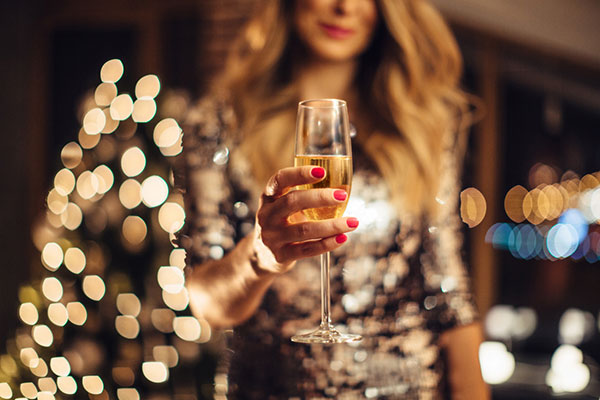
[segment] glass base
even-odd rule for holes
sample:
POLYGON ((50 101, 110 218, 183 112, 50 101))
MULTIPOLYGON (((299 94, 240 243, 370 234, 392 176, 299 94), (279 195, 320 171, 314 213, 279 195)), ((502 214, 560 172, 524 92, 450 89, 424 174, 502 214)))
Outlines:
POLYGON ((362 335, 341 333, 333 327, 321 327, 314 331, 306 334, 293 335, 290 341, 298 343, 312 343, 327 344, 342 343, 357 342, 362 340, 362 335))

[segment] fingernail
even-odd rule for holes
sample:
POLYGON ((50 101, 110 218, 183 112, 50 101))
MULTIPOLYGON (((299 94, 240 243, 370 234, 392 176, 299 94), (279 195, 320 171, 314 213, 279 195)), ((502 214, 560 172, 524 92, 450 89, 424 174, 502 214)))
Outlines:
POLYGON ((343 190, 335 190, 333 196, 334 194, 334 198, 339 201, 342 201, 346 200, 347 196, 347 193, 343 190))
POLYGON ((311 169, 311 175, 316 178, 322 178, 325 176, 325 172, 324 168, 320 167, 315 167, 311 169))
POLYGON ((359 220, 353 217, 349 217, 351 218, 348 218, 346 222, 347 222, 348 227, 352 228, 356 228, 359 224, 359 220))
POLYGON ((335 237, 335 241, 339 244, 340 244, 344 243, 347 239, 347 236, 345 234, 341 234, 335 237))

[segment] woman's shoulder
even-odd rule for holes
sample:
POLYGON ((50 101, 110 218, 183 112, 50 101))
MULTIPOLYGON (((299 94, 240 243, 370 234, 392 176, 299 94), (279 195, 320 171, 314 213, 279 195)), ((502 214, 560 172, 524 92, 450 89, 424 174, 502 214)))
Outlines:
POLYGON ((185 134, 203 137, 213 137, 220 136, 234 129, 236 125, 236 119, 230 97, 226 92, 212 92, 197 99, 189 108, 182 121, 185 134))

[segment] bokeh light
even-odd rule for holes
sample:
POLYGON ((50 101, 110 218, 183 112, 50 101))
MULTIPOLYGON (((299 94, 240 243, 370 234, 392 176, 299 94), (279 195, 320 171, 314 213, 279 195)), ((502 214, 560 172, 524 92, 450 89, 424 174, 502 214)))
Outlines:
POLYGON ((118 315, 115 320, 115 327, 117 332, 122 336, 127 339, 135 339, 138 335, 140 331, 140 326, 136 318, 128 315, 118 315))
POLYGON ((115 120, 111 117, 110 112, 110 108, 107 108, 103 110, 103 111, 106 121, 105 125, 101 132, 101 133, 105 134, 109 134, 115 132, 116 130, 120 125, 120 121, 115 120))
POLYGON ((58 326, 64 326, 68 321, 68 313, 66 307, 61 303, 53 303, 48 306, 47 315, 48 313, 48 319, 54 324, 58 326))
POLYGON ((13 395, 13 394, 12 390, 9 384, 5 382, 1 382, 0 385, 0 398, 5 399, 11 399, 13 395))
POLYGON ((34 399, 38 396, 38 391, 35 385, 31 382, 22 382, 19 387, 22 395, 29 399, 34 399))
POLYGON ((71 170, 67 169, 68 168, 63 168, 56 174, 54 180, 54 184, 56 191, 59 195, 66 196, 70 194, 73 190, 75 186, 75 181, 76 183, 75 177, 71 170))
POLYGON ((83 128, 81 128, 78 134, 78 139, 80 146, 84 149, 91 149, 98 145, 100 141, 101 137, 101 135, 91 135, 87 134, 83 128))
POLYGON ((97 194, 100 184, 97 176, 90 171, 86 171, 82 172, 77 179, 76 188, 77 192, 82 198, 87 200, 93 198, 97 194))
POLYGON ((54 357, 50 359, 50 368, 55 375, 60 376, 68 376, 71 371, 71 367, 69 361, 65 357, 59 356, 58 357, 54 357))
POLYGON ((52 189, 49 193, 47 199, 47 203, 49 210, 58 215, 65 211, 68 204, 68 197, 65 195, 61 195, 56 189, 52 189))
POLYGON ((120 121, 127 119, 132 114, 133 110, 133 101, 130 95, 126 94, 121 94, 113 99, 110 105, 110 116, 113 120, 120 121))
POLYGON ((138 316, 141 310, 141 303, 138 297, 133 293, 121 293, 117 295, 116 304, 118 310, 121 314, 134 317, 138 316))
POLYGON ((526 218, 523 211, 523 201, 528 192, 523 186, 517 185, 509 190, 505 196, 504 205, 505 211, 508 217, 513 221, 517 223, 523 222, 526 218))
POLYGON ((32 368, 30 367, 31 372, 36 376, 39 377, 43 377, 47 376, 48 372, 48 367, 46 363, 43 359, 40 358, 37 366, 36 366, 32 368))
POLYGON ((185 280, 184 275, 182 270, 176 267, 168 266, 163 266, 159 268, 157 275, 157 279, 160 287, 167 292, 171 294, 175 294, 181 292, 184 286, 185 280))
POLYGON ((464 190, 460 193, 460 199, 461 203, 460 208, 460 213, 462 221, 472 228, 481 223, 485 216, 487 209, 486 201, 482 193, 475 188, 471 187, 464 190))
POLYGON ((122 225, 122 233, 125 240, 129 243, 133 245, 138 245, 142 243, 146 237, 147 232, 147 228, 146 224, 142 218, 135 216, 129 215, 131 216, 126 217, 122 225))
POLYGON ((109 106, 112 101, 117 95, 118 91, 116 86, 114 83, 104 82, 99 84, 95 90, 94 95, 94 99, 97 105, 102 107, 109 106))
POLYGON ((176 248, 171 251, 169 258, 169 263, 171 266, 175 266, 183 270, 185 267, 186 251, 180 248, 176 248))
POLYGON ((99 165, 94 169, 93 174, 97 177, 99 182, 99 186, 97 191, 99 194, 103 194, 107 192, 112 188, 114 181, 114 176, 110 168, 105 165, 99 165))
POLYGON ((83 376, 82 381, 82 385, 85 390, 90 394, 97 395, 101 394, 104 390, 104 384, 102 380, 99 376, 95 375, 89 376, 83 376))
POLYGON ((152 99, 156 97, 160 91, 160 82, 158 77, 153 74, 149 74, 140 78, 136 84, 135 89, 135 94, 138 99, 144 98, 148 98, 152 99))
POLYGON ((77 384, 74 378, 70 376, 59 376, 57 379, 57 385, 60 391, 64 393, 65 394, 71 395, 76 393, 77 391, 77 384))
POLYGON ((20 305, 19 310, 19 316, 22 321, 26 324, 31 325, 35 325, 37 322, 39 317, 37 309, 33 303, 28 302, 20 305))
POLYGON ((580 349, 572 345, 563 344, 556 349, 551 359, 551 367, 546 375, 546 384, 551 387, 554 393, 562 393, 569 392, 574 393, 583 391, 588 385, 590 381, 590 370, 583 362, 583 355, 580 349))
POLYGON ((158 218, 159 224, 164 231, 168 233, 174 233, 178 231, 183 227, 185 220, 185 212, 183 208, 179 204, 172 202, 165 202, 161 207, 159 211, 158 218))
POLYGON ((66 268, 71 272, 75 274, 80 274, 84 269, 86 265, 86 257, 84 252, 80 249, 76 247, 71 247, 65 251, 64 262, 66 268))
POLYGON ((45 297, 49 300, 53 302, 58 302, 62 298, 63 294, 63 287, 61 283, 57 278, 53 277, 48 277, 43 280, 42 285, 42 292, 45 297))
POLYGON ((141 190, 142 196, 142 201, 147 207, 152 208, 159 206, 165 202, 168 196, 169 192, 168 186, 164 179, 158 175, 154 175, 147 178, 143 181, 141 190))
POLYGON ((173 332, 173 322, 175 318, 175 314, 172 310, 164 308, 154 308, 151 313, 151 321, 153 326, 159 331, 163 333, 169 333, 173 332))
POLYGON ((147 380, 154 383, 161 383, 166 381, 169 376, 169 372, 167 366, 161 362, 157 361, 151 362, 144 362, 142 365, 142 371, 147 380))
POLYGON ((144 123, 150 121, 155 116, 157 109, 156 102, 152 99, 144 99, 146 98, 136 100, 133 105, 133 110, 131 116, 134 122, 144 123))
POLYGON ((37 325, 32 328, 32 336, 36 343, 43 347, 50 347, 54 341, 54 337, 52 332, 48 326, 43 324, 41 325, 37 325))
POLYGON ((182 130, 175 119, 171 118, 167 118, 162 120, 155 126, 153 134, 153 138, 156 145, 161 148, 168 148, 176 144, 180 138, 182 134, 182 130))
POLYGON ((19 354, 20 359, 24 365, 30 368, 34 368, 38 366, 39 365, 39 361, 40 359, 35 349, 29 347, 27 348, 22 348, 19 354))
POLYGON ((136 388, 118 388, 117 391, 117 396, 118 400, 140 400, 140 395, 136 388))
POLYGON ((85 295, 89 298, 95 301, 99 301, 103 298, 106 291, 106 287, 104 281, 100 276, 96 275, 88 275, 83 280, 82 288, 85 295))
POLYGON ((57 391, 57 387, 55 382, 53 378, 47 377, 42 378, 38 379, 38 386, 41 392, 48 392, 54 395, 57 391))
POLYGON ((144 169, 146 165, 146 159, 145 155, 142 150, 138 147, 134 147, 127 149, 123 154, 121 158, 121 168, 124 174, 129 177, 134 177, 140 174, 144 169))
POLYGON ((106 116, 101 108, 93 108, 86 113, 83 120, 83 128, 85 132, 89 135, 95 135, 99 134, 105 128, 106 122, 106 116))
POLYGON ((86 322, 87 318, 87 311, 82 303, 78 302, 70 302, 66 305, 70 322, 76 325, 81 326, 86 322))
POLYGON ((136 207, 141 203, 142 199, 141 188, 141 184, 137 180, 133 179, 126 179, 121 185, 119 189, 119 199, 121 203, 124 207, 128 209, 132 209, 136 207))
POLYGON ((507 349, 505 343, 488 341, 481 344, 479 350, 479 356, 483 378, 486 383, 491 384, 500 384, 506 382, 514 373, 516 363, 514 357, 507 349))
POLYGON ((549 252, 554 258, 566 258, 573 254, 577 248, 579 241, 577 230, 572 225, 560 223, 553 226, 549 231, 547 236, 546 245, 549 252))
POLYGON ((63 148, 61 152, 61 159, 65 168, 72 169, 78 166, 81 162, 83 156, 83 152, 80 146, 75 142, 71 142, 66 144, 63 148))
POLYGON ((177 336, 184 340, 189 341, 195 341, 199 339, 201 334, 201 327, 199 321, 195 318, 191 316, 184 316, 180 317, 176 317, 173 322, 174 331, 177 336))
POLYGON ((115 83, 120 80, 123 74, 124 70, 123 64, 121 60, 117 59, 111 59, 103 64, 101 68, 100 75, 102 82, 115 83))
POLYGON ((568 308, 562 315, 559 321, 559 339, 561 343, 575 345, 579 345, 589 338, 593 335, 595 322, 592 314, 576 308, 568 308))
POLYGON ((83 214, 81 208, 75 203, 69 202, 67 206, 65 211, 60 215, 60 220, 62 225, 68 230, 73 231, 77 229, 81 225, 83 218, 83 214))
POLYGON ((179 360, 179 356, 177 351, 175 347, 171 346, 163 345, 154 346, 152 352, 154 360, 162 362, 170 368, 174 367, 178 364, 179 360))

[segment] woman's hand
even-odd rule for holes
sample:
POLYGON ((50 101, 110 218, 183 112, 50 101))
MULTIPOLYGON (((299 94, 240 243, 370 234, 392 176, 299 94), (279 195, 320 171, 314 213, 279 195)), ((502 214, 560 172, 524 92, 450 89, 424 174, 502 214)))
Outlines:
POLYGON ((260 268, 273 272, 284 272, 290 269, 296 260, 325 253, 341 246, 348 239, 344 233, 357 229, 358 222, 356 218, 339 218, 316 221, 310 221, 300 212, 305 209, 339 205, 347 199, 348 194, 344 190, 326 188, 305 190, 291 190, 294 186, 315 183, 324 178, 326 172, 322 167, 310 166, 285 168, 280 170, 271 177, 260 200, 256 218, 256 239, 255 250, 258 255, 260 268), (268 249, 274 262, 265 262, 264 252, 268 249))

